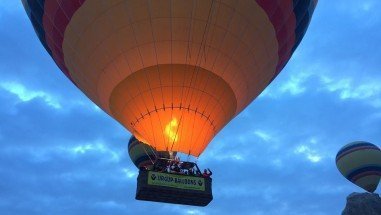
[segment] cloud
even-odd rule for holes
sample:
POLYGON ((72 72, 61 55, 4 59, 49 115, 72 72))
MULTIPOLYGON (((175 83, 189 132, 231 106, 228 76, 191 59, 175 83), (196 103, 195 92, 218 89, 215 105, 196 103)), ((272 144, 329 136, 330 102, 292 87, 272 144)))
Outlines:
POLYGON ((351 78, 346 78, 339 80, 334 80, 327 78, 323 79, 325 85, 325 89, 331 92, 337 92, 341 100, 361 100, 367 102, 375 107, 381 107, 381 98, 380 100, 381 92, 381 80, 372 80, 356 81, 351 78))
POLYGON ((301 72, 299 73, 295 72, 290 75, 288 75, 286 80, 283 79, 274 85, 268 88, 261 94, 260 98, 280 99, 286 96, 301 96, 302 94, 331 93, 337 96, 340 100, 358 100, 366 103, 376 108, 381 107, 381 78, 372 78, 368 76, 358 79, 354 79, 353 76, 339 76, 341 77, 330 76, 324 73, 311 72, 307 73, 301 72))
POLYGON ((300 154, 305 155, 308 160, 313 163, 316 163, 321 161, 322 157, 316 151, 309 148, 308 146, 304 145, 299 145, 294 151, 295 154, 300 154))
POLYGON ((273 138, 269 135, 271 134, 266 133, 265 131, 259 130, 255 130, 254 133, 256 135, 262 139, 262 140, 267 141, 271 140, 273 138))
POLYGON ((315 77, 316 75, 315 67, 310 65, 307 68, 302 65, 290 65, 287 71, 283 71, 275 80, 272 84, 263 91, 259 97, 260 98, 269 98, 278 99, 283 96, 300 96, 311 90, 309 85, 309 81, 315 77))
POLYGON ((280 87, 279 88, 279 92, 282 94, 289 94, 293 96, 299 95, 305 92, 306 90, 306 86, 304 86, 306 81, 311 75, 312 74, 304 72, 300 72, 296 74, 292 74, 286 82, 281 83, 280 87))
POLYGON ((129 168, 123 168, 122 170, 124 174, 125 174, 127 178, 136 178, 137 176, 137 171, 135 170, 133 170, 129 168))
POLYGON ((46 92, 42 91, 35 91, 26 89, 25 86, 19 83, 11 82, 2 82, 4 83, 0 83, 0 87, 17 96, 22 102, 26 102, 31 100, 35 98, 42 98, 46 103, 48 105, 56 109, 60 109, 61 108, 61 104, 59 103, 55 97, 46 92))
POLYGON ((379 104, 381 76, 379 72, 381 55, 380 36, 380 14, 376 9, 380 1, 341 1, 320 1, 310 27, 300 46, 285 69, 264 92, 240 115, 230 123, 218 134, 198 161, 200 168, 210 167, 213 172, 213 183, 214 199, 209 206, 203 208, 139 201, 135 200, 137 169, 129 159, 125 148, 130 134, 124 128, 103 112, 83 95, 59 70, 40 44, 19 2, 15 8, 0 8, 0 23, 5 27, 0 29, 0 41, 4 41, 0 50, 0 120, 0 214, 141 214, 152 213, 197 214, 339 214, 345 205, 345 197, 351 192, 361 190, 350 183, 336 170, 334 156, 341 146, 353 140, 362 139, 377 143, 381 142, 379 131, 381 124, 379 104))
POLYGON ((110 156, 110 160, 114 162, 118 162, 120 160, 120 156, 119 153, 118 153, 109 147, 101 141, 97 141, 94 143, 90 143, 72 146, 72 147, 68 148, 64 147, 60 149, 62 150, 65 151, 68 151, 76 155, 80 155, 82 154, 89 153, 106 154, 109 158, 110 156))
POLYGON ((201 210, 194 209, 190 209, 186 211, 186 214, 189 215, 201 215, 206 214, 200 211, 201 210))

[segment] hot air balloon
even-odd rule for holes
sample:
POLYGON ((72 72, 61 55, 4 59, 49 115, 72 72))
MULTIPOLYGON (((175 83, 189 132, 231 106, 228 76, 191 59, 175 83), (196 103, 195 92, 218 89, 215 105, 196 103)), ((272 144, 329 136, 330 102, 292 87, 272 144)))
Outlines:
POLYGON ((339 150, 336 157, 336 164, 338 169, 343 176, 350 181, 360 187, 369 192, 373 192, 377 189, 381 176, 381 151, 379 147, 371 143, 363 141, 356 141, 346 145, 339 150))
POLYGON ((62 71, 83 93, 108 114, 119 122, 137 138, 153 147, 156 151, 175 151, 198 157, 221 129, 257 97, 282 70, 301 41, 310 22, 317 0, 282 0, 278 1, 262 0, 242 0, 238 1, 218 0, 117 0, 100 1, 95 0, 22 0, 25 9, 42 44, 62 71))
POLYGON ((140 141, 135 137, 131 136, 128 143, 128 153, 131 160, 138 169, 152 169, 152 167, 156 160, 159 158, 173 159, 174 156, 176 156, 176 152, 171 152, 163 151, 159 152, 157 151, 151 146, 140 141))
POLYGON ((131 160, 138 169, 144 168, 151 169, 157 157, 157 152, 150 146, 141 142, 138 140, 133 136, 131 136, 131 137, 128 144, 128 153, 131 160))

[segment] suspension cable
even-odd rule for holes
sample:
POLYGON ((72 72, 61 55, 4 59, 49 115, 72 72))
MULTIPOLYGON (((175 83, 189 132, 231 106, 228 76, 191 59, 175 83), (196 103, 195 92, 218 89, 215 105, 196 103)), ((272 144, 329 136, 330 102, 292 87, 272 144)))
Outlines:
POLYGON ((149 158, 152 164, 154 164, 154 163, 147 151, 144 145, 143 146, 143 150, 144 150, 146 154, 149 158))

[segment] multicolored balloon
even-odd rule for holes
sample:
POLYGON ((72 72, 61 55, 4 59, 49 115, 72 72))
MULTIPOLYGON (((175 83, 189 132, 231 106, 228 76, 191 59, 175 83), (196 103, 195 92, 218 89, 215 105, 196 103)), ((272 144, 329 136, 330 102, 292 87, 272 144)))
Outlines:
POLYGON ((198 157, 220 130, 236 116, 260 94, 282 70, 300 43, 306 32, 318 0, 268 0, 234 1, 206 0, 69 0, 22 0, 25 9, 42 44, 65 75, 97 105, 120 123, 135 136, 160 151, 177 151, 198 157))
POLYGON ((379 147, 371 143, 363 141, 357 141, 346 145, 340 149, 336 156, 336 164, 338 169, 344 177, 353 183, 369 192, 373 192, 377 189, 381 176, 381 151, 379 147))
POLYGON ((138 140, 135 136, 131 136, 131 137, 128 143, 128 153, 131 160, 135 165, 139 169, 143 167, 150 168, 153 164, 157 157, 157 152, 150 146, 138 140))
POLYGON ((157 151, 152 147, 150 145, 146 144, 143 142, 138 140, 135 136, 131 136, 131 137, 128 143, 128 153, 131 160, 135 165, 139 169, 143 167, 150 169, 155 161, 159 158, 164 158, 171 159, 176 156, 177 152, 161 151, 157 151))

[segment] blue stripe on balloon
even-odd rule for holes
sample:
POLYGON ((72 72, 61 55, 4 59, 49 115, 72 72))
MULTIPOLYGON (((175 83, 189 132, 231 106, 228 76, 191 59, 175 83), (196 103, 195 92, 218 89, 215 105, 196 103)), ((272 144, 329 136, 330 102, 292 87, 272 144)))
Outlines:
POLYGON ((381 150, 375 145, 370 143, 364 142, 360 142, 362 143, 358 143, 356 144, 350 145, 347 147, 342 148, 337 154, 336 157, 336 159, 342 155, 340 154, 342 154, 348 151, 358 147, 363 147, 367 146, 371 148, 377 150, 381 150))
POLYGON ((25 6, 29 8, 25 9, 31 12, 28 15, 37 34, 39 39, 44 47, 51 56, 53 54, 52 53, 46 42, 45 36, 45 32, 43 26, 43 22, 44 8, 45 0, 26 0, 25 2, 25 6))
POLYGON ((313 1, 311 0, 293 0, 294 10, 293 10, 295 15, 296 21, 295 38, 295 42, 292 50, 293 53, 300 43, 306 31, 311 18, 312 14, 309 13, 311 6, 314 7, 313 1))
POLYGON ((379 175, 381 175, 381 166, 377 165, 371 165, 373 164, 365 166, 356 169, 349 173, 346 177, 349 180, 353 182, 355 182, 351 180, 358 175, 363 173, 366 172, 371 172, 369 171, 375 172, 379 172, 378 176, 379 175))

